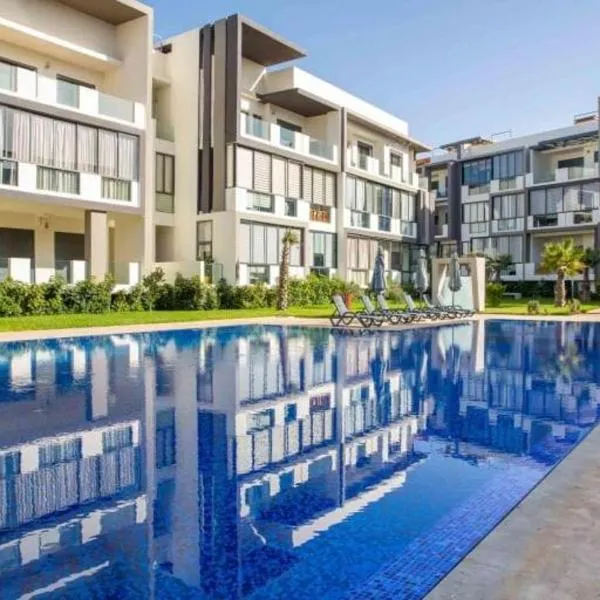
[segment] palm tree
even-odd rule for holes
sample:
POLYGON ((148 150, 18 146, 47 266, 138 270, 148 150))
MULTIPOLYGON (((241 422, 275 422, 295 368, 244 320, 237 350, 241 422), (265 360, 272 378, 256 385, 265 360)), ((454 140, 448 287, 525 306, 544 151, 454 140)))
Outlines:
POLYGON ((503 254, 493 258, 488 258, 488 267, 490 271, 490 280, 501 283, 501 276, 502 272, 508 270, 514 263, 511 254, 503 254))
POLYGON ((590 274, 590 270, 595 269, 600 265, 600 249, 586 248, 582 258, 582 262, 584 266, 583 275, 583 284, 580 296, 582 301, 589 301, 591 295, 590 274))
POLYGON ((289 269, 290 250, 292 246, 300 242, 296 233, 290 230, 287 230, 282 239, 282 249, 278 288, 278 295, 277 306, 278 310, 286 310, 288 306, 289 269))
POLYGON ((569 238, 559 242, 550 242, 545 244, 541 264, 541 270, 546 273, 556 273, 557 278, 554 290, 555 302, 555 306, 562 307, 566 305, 566 297, 565 278, 568 276, 573 276, 583 271, 584 265, 582 261, 583 253, 583 249, 575 244, 573 239, 569 238))

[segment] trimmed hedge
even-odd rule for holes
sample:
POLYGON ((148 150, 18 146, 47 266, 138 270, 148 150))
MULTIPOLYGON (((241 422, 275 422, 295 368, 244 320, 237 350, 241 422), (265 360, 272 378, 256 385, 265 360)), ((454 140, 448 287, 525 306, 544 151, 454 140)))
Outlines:
MULTIPOLYGON (((113 291, 114 281, 109 277, 100 282, 88 280, 69 286, 59 277, 42 284, 26 284, 9 279, 0 282, 0 316, 13 316, 70 313, 95 313, 164 310, 206 310, 218 308, 231 309, 276 307, 277 290, 263 284, 240 286, 233 286, 222 280, 215 286, 202 283, 198 276, 186 278, 178 274, 173 284, 164 281, 164 272, 158 269, 144 277, 141 283, 127 290, 113 291)), ((329 278, 312 274, 304 279, 289 279, 289 306, 323 305, 329 303, 334 293, 348 291, 358 294, 358 288, 337 278, 329 278)))

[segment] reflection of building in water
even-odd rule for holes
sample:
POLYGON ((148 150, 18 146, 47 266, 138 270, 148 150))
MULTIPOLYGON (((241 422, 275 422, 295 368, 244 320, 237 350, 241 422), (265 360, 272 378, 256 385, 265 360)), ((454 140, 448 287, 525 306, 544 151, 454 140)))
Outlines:
MULTIPOLYGON (((254 328, 248 336, 204 333, 198 347, 180 353, 172 375, 173 386, 171 399, 158 397, 156 424, 157 490, 154 516, 155 560, 180 581, 216 597, 236 597, 260 586, 290 567, 295 561, 290 551, 404 484, 409 466, 423 457, 413 451, 413 438, 424 425, 427 415, 414 410, 428 407, 418 383, 419 352, 413 347, 415 340, 409 332, 361 339, 336 338, 325 330, 254 328), (195 388, 199 394, 197 407, 189 402, 195 388), (197 434, 198 442, 193 449, 190 442, 197 434), (189 491, 195 482, 198 496, 189 491), (169 439, 170 449, 160 450, 169 439)), ((157 362, 157 381, 171 369, 169 359, 157 362)), ((173 357, 175 350, 168 345, 158 352, 173 357)))
POLYGON ((4 598, 47 594, 51 597, 77 597, 81 585, 89 586, 92 578, 103 594, 116 593, 120 576, 132 566, 128 556, 139 554, 146 520, 146 497, 142 492, 142 423, 144 407, 143 383, 140 379, 139 344, 131 339, 116 338, 100 347, 93 347, 86 340, 65 340, 6 346, 0 364, 0 583, 4 598))
MULTIPOLYGON (((543 453, 560 451, 560 444, 578 438, 584 428, 597 421, 600 402, 600 388, 597 383, 597 365, 584 364, 583 353, 597 351, 600 343, 596 329, 589 324, 533 323, 497 321, 485 324, 485 369, 479 372, 470 368, 458 368, 453 377, 445 378, 445 393, 437 398, 434 414, 428 425, 436 431, 457 439, 512 453, 543 453)), ((463 351, 457 361, 461 364, 465 363, 463 351)), ((446 364, 446 369, 452 369, 452 364, 446 364)))

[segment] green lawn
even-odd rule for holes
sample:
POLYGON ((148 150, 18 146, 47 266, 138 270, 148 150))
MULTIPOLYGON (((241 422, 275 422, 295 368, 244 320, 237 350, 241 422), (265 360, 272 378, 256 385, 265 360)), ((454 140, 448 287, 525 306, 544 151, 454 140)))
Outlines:
POLYGON ((256 309, 195 311, 170 311, 93 314, 75 314, 11 317, 0 318, 0 331, 16 331, 79 328, 141 324, 170 323, 211 320, 221 320, 241 318, 252 318, 274 316, 292 316, 312 318, 329 317, 333 311, 330 305, 309 307, 294 307, 285 312, 281 312, 272 308, 256 309))
MULTIPOLYGON (((499 307, 486 307, 485 314, 510 314, 512 315, 527 314, 527 307, 528 299, 519 299, 505 298, 499 307)), ((569 311, 567 307, 563 308, 554 307, 552 299, 540 299, 541 311, 541 315, 547 314, 554 315, 570 315, 569 311)), ((582 303, 582 312, 587 312, 594 309, 600 309, 600 302, 582 303)))

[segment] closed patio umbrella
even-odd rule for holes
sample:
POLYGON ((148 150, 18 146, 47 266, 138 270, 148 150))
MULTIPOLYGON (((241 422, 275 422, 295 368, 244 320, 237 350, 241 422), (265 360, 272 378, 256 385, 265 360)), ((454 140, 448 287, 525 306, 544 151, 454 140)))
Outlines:
POLYGON ((453 252, 450 259, 449 264, 449 279, 448 286, 452 294, 452 304, 454 307, 454 293, 460 291, 462 284, 460 274, 460 268, 458 256, 456 252, 453 252))
POLYGON ((373 273, 371 283, 371 290, 376 296, 386 290, 385 276, 385 272, 384 257, 381 248, 379 248, 376 257, 373 269, 373 273))
POLYGON ((425 251, 422 247, 419 252, 419 256, 417 262, 417 267, 415 275, 415 288, 422 300, 423 295, 427 290, 429 286, 429 282, 428 265, 425 251))

